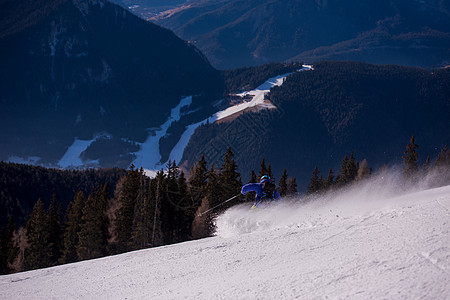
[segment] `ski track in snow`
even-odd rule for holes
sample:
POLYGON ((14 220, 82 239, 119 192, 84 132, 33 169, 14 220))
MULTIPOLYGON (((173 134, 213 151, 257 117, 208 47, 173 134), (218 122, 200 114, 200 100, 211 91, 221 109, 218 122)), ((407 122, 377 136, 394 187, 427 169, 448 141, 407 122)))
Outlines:
POLYGON ((383 185, 375 186, 372 181, 371 186, 359 186, 333 196, 325 196, 315 202, 304 204, 293 201, 271 205, 262 210, 252 211, 243 205, 231 208, 217 219, 218 232, 215 237, 139 251, 88 261, 10 275, 0 276, 0 299, 182 299, 372 299, 450 299, 450 239, 449 232, 450 186, 426 190, 410 190, 401 194, 383 185))

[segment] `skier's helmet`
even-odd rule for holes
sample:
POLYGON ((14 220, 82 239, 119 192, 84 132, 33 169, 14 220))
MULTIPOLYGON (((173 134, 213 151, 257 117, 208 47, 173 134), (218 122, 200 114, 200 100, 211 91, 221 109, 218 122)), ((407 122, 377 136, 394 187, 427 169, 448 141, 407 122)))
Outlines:
POLYGON ((271 181, 270 176, 266 175, 264 175, 260 178, 260 182, 264 180, 265 179, 269 180, 270 182, 270 179, 271 181))

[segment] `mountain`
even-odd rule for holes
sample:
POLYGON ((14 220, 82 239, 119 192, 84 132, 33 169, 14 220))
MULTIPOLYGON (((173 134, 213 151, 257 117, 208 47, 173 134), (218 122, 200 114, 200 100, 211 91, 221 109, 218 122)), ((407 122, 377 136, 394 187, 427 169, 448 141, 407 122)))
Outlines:
POLYGON ((221 76, 195 47, 175 36, 172 32, 137 17, 118 6, 103 0, 90 0, 14 1, 9 0, 1 2, 0 42, 2 46, 0 52, 0 138, 1 144, 0 159, 56 166, 70 166, 59 161, 70 151, 80 150, 79 165, 103 166, 108 165, 127 167, 135 158, 134 154, 149 135, 149 129, 157 127, 165 122, 173 108, 177 106, 184 97, 193 96, 190 105, 184 109, 201 114, 210 107, 210 103, 222 95, 223 83, 221 76))
POLYGON ((271 163, 275 175, 278 179, 285 167, 292 176, 297 177, 297 182, 302 189, 307 186, 313 168, 317 165, 325 178, 330 168, 337 174, 342 159, 353 151, 357 160, 367 159, 370 166, 377 168, 385 164, 402 164, 401 156, 412 135, 416 135, 416 141, 419 146, 420 163, 424 162, 427 156, 435 157, 445 144, 450 144, 450 84, 450 69, 440 69, 432 72, 417 68, 388 65, 375 65, 352 62, 322 62, 314 65, 313 70, 293 73, 289 75, 281 86, 272 88, 266 98, 277 108, 255 111, 248 111, 231 119, 219 122, 204 124, 198 127, 185 148, 182 161, 192 162, 200 159, 201 154, 205 154, 207 162, 222 165, 222 155, 227 147, 231 147, 244 180, 248 180, 251 170, 258 172, 261 160, 264 156, 267 163, 271 163))
POLYGON ((449 296, 448 278, 450 247, 448 220, 448 211, 450 207, 450 187, 419 191, 415 189, 405 193, 387 187, 394 187, 392 177, 379 176, 377 180, 344 193, 322 198, 318 201, 306 204, 294 202, 257 211, 249 211, 247 206, 232 208, 217 219, 218 229, 216 237, 133 252, 49 268, 1 276, 2 298, 13 299, 18 297, 26 299, 43 298, 115 298, 210 299, 220 298, 271 299, 292 298, 311 299, 325 298, 378 299, 418 299, 422 298, 445 299, 449 296))
POLYGON ((450 6, 446 1, 430 0, 424 1, 392 0, 381 3, 366 0, 355 3, 341 0, 316 1, 310 0, 283 1, 279 0, 224 0, 198 1, 192 0, 177 8, 156 16, 152 20, 172 30, 178 35, 196 45, 208 58, 214 66, 220 69, 230 69, 242 66, 258 65, 274 61, 295 60, 311 63, 323 60, 350 60, 374 63, 407 65, 428 68, 448 65, 450 61, 450 6))

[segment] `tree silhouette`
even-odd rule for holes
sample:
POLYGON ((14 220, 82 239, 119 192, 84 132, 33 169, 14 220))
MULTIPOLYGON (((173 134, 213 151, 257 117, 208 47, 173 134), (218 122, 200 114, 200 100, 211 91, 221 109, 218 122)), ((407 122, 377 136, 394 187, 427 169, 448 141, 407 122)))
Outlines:
POLYGON ((333 187, 335 183, 334 180, 334 174, 332 169, 330 168, 328 175, 324 182, 324 187, 325 189, 329 189, 333 187))
POLYGON ((308 184, 307 190, 307 194, 309 194, 309 195, 318 193, 322 188, 323 185, 321 180, 320 173, 317 167, 318 166, 316 166, 313 171, 312 174, 309 185, 308 184))
POLYGON ((46 267, 52 265, 52 244, 50 243, 49 218, 45 211, 43 202, 39 198, 33 209, 31 217, 27 223, 26 229, 29 246, 25 252, 25 265, 27 269, 34 269, 46 267))
POLYGON ((68 211, 66 219, 66 226, 63 237, 63 251, 61 259, 61 263, 67 263, 74 262, 78 260, 76 249, 79 243, 79 233, 81 228, 80 225, 82 221, 83 210, 85 203, 85 199, 82 191, 80 189, 75 196, 74 200, 69 204, 68 211))
POLYGON ((281 196, 285 196, 287 193, 288 186, 287 185, 287 178, 288 180, 287 172, 286 168, 285 168, 281 177, 280 178, 278 186, 278 191, 280 195, 281 196))
POLYGON ((418 159, 418 154, 416 150, 420 147, 415 143, 415 138, 414 134, 410 140, 410 143, 406 146, 406 150, 404 151, 404 155, 402 156, 404 163, 404 165, 403 174, 405 178, 411 178, 417 174, 419 168, 417 163, 418 159))

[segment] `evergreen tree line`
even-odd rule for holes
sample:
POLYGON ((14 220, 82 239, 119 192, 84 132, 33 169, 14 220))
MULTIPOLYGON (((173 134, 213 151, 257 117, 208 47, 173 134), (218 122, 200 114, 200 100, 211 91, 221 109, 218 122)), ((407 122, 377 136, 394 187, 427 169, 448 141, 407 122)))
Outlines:
MULTIPOLYGON (((124 176, 120 178, 115 186, 114 195, 110 195, 110 185, 106 183, 96 185, 87 196, 81 189, 76 193, 64 215, 61 203, 54 193, 47 210, 43 201, 38 199, 25 225, 17 229, 13 217, 1 231, 1 243, 0 266, 2 274, 51 266, 157 246, 210 236, 214 231, 213 218, 231 206, 243 201, 254 201, 254 195, 247 195, 221 205, 226 200, 238 195, 242 186, 240 174, 232 150, 228 148, 223 159, 223 165, 217 170, 214 165, 208 166, 204 156, 191 168, 189 178, 177 167, 175 162, 169 162, 165 170, 160 170, 152 180, 145 175, 143 168, 137 169, 132 165, 124 176), (201 213, 217 206, 219 206, 206 215, 201 213)), ((285 169, 279 181, 279 191, 281 195, 295 194, 297 190, 295 178, 289 178, 285 169)), ((269 175, 273 178, 271 164, 267 165, 263 157, 258 177, 252 170, 250 182, 257 182, 262 175, 269 175)))
POLYGON ((346 155, 343 159, 341 164, 339 173, 335 174, 331 167, 325 179, 317 167, 314 168, 310 181, 307 187, 307 193, 308 195, 320 193, 334 189, 343 187, 353 182, 361 180, 366 178, 372 174, 372 168, 369 167, 366 160, 361 161, 363 162, 356 161, 355 157, 353 151, 350 156, 346 155))
MULTIPOLYGON (((402 157, 404 165, 402 174, 405 181, 412 182, 416 182, 425 177, 433 173, 435 176, 433 184, 439 186, 450 184, 450 153, 446 144, 436 158, 433 165, 428 155, 425 162, 421 167, 418 162, 419 158, 417 150, 419 147, 415 142, 415 136, 412 137, 407 145, 402 157)), ((345 156, 342 161, 339 172, 336 176, 330 167, 327 177, 325 179, 317 167, 314 168, 307 189, 307 195, 313 195, 318 194, 343 187, 355 182, 369 178, 372 174, 372 169, 364 158, 362 162, 356 161, 353 151, 350 156, 345 156)))
POLYGON ((434 186, 442 186, 450 184, 450 153, 447 145, 444 146, 438 154, 433 164, 429 155, 427 157, 424 164, 420 167, 419 162, 419 154, 417 150, 420 146, 415 143, 415 136, 413 135, 406 147, 406 148, 402 157, 404 162, 403 175, 404 179, 414 183, 419 181, 420 179, 425 178, 430 175, 433 175, 433 181, 431 184, 434 186))
POLYGON ((25 224, 27 218, 38 198, 40 198, 44 205, 48 208, 55 194, 64 211, 79 189, 80 189, 86 194, 90 193, 92 189, 102 183, 108 183, 111 187, 115 186, 120 177, 126 174, 126 170, 118 168, 89 169, 85 170, 65 170, 41 167, 14 163, 0 162, 0 227, 7 225, 10 216, 13 216, 17 225, 21 226, 25 224))

